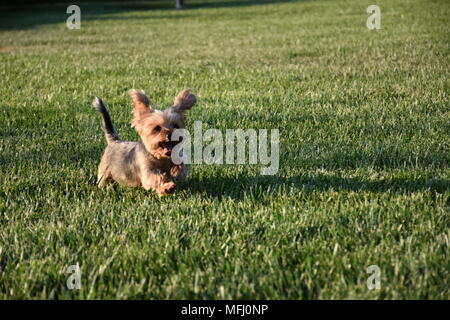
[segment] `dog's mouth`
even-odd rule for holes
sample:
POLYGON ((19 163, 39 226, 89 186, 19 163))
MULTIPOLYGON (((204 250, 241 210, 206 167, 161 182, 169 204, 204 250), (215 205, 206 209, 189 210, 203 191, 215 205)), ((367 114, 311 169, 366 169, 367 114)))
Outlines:
POLYGON ((161 141, 160 146, 163 150, 163 154, 167 156, 171 156, 171 155, 173 148, 178 142, 175 142, 170 141, 166 142, 162 142, 161 141))

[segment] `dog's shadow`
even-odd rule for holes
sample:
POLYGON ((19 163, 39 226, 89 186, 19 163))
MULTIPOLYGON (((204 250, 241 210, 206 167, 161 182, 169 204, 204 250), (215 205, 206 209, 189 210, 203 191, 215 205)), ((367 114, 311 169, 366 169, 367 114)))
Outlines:
POLYGON ((269 196, 276 196, 282 193, 292 195, 301 193, 307 195, 316 192, 336 191, 337 192, 364 192, 381 193, 390 192, 398 194, 408 194, 420 191, 428 191, 433 194, 449 192, 450 188, 450 181, 446 179, 416 179, 412 180, 407 178, 373 179, 353 178, 327 174, 313 174, 305 173, 304 175, 285 177, 279 175, 269 176, 241 176, 237 178, 231 177, 215 176, 202 178, 194 175, 188 178, 188 180, 179 184, 179 188, 191 195, 197 194, 201 196, 213 197, 222 200, 231 199, 239 201, 246 199, 251 199, 255 201, 262 201, 269 196))

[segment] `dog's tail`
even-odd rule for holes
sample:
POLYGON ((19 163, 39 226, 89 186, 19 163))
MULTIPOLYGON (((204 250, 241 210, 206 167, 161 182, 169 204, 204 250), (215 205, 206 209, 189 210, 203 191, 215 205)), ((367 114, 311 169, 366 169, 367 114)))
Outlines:
POLYGON ((95 98, 92 104, 93 108, 102 115, 103 119, 103 130, 108 144, 112 143, 115 141, 119 140, 119 136, 118 135, 115 131, 109 114, 103 102, 99 97, 95 97, 95 98))

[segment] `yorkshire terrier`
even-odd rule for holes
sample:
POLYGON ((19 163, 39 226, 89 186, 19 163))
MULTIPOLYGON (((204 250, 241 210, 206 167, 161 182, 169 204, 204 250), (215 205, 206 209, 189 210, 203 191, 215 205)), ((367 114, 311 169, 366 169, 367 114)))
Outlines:
POLYGON ((96 97, 93 102, 93 108, 103 116, 103 130, 108 144, 101 159, 99 166, 97 184, 103 187, 114 181, 124 185, 134 187, 141 186, 146 190, 154 190, 158 195, 162 196, 172 192, 175 188, 175 181, 185 180, 188 173, 188 165, 183 163, 179 164, 174 164, 171 157, 173 148, 180 141, 171 141, 171 136, 174 130, 185 128, 186 111, 192 108, 196 102, 196 97, 187 89, 181 91, 176 97, 173 105, 163 111, 156 110, 151 107, 148 98, 143 91, 133 89, 129 91, 132 100, 133 114, 131 124, 140 137, 142 141, 134 142, 120 140, 114 128, 108 112, 104 104, 100 98, 96 97))

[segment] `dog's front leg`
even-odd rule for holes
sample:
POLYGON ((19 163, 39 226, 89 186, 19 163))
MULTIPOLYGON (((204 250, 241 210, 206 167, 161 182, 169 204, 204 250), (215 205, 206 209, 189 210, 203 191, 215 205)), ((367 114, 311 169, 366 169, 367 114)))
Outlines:
POLYGON ((167 195, 172 192, 175 188, 175 183, 169 179, 165 173, 156 172, 151 170, 146 170, 146 171, 141 178, 143 188, 146 190, 150 190, 151 189, 157 192, 159 196, 167 195))

